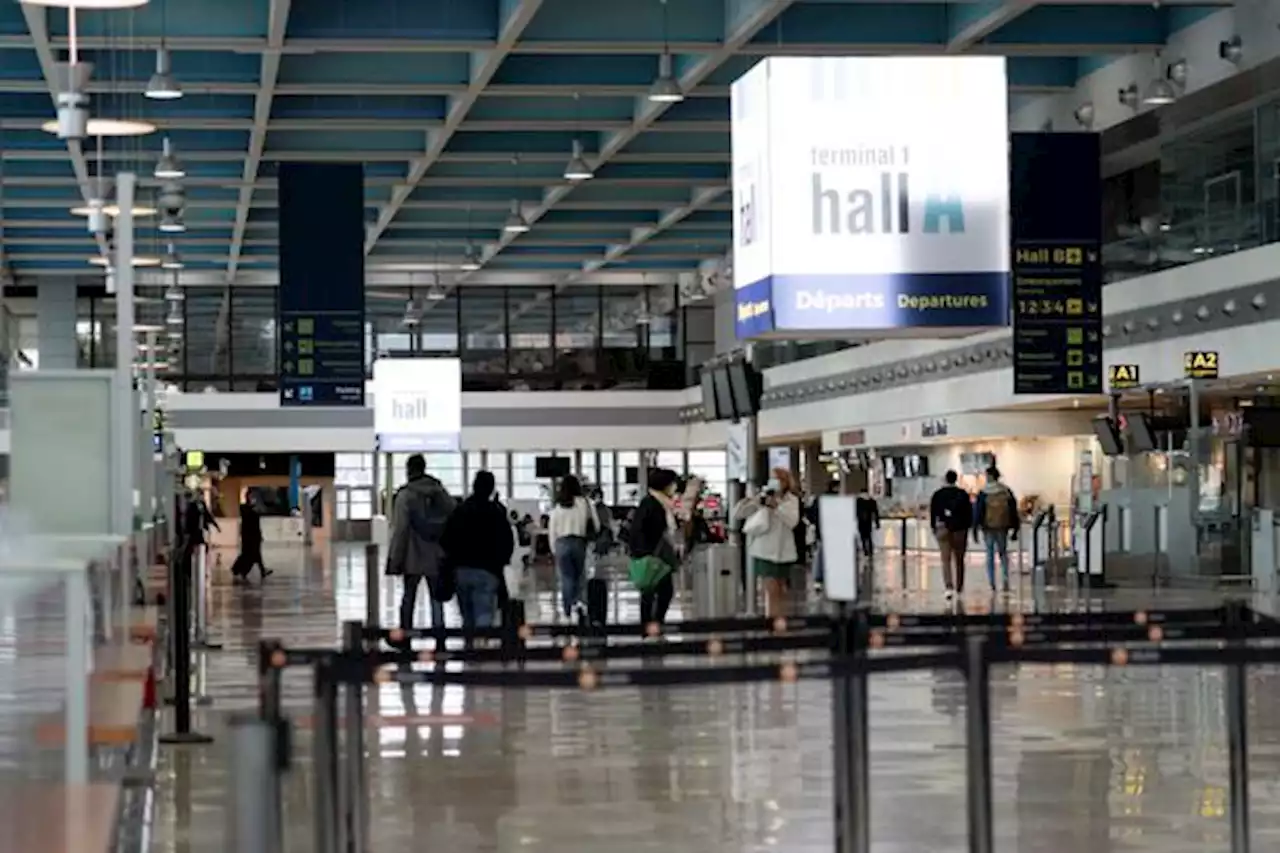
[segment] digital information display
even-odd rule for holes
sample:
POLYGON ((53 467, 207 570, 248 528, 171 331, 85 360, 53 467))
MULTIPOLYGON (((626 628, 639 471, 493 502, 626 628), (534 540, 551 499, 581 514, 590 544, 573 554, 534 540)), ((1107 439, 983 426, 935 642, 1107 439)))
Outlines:
POLYGON ((1011 153, 1013 336, 1015 394, 1095 394, 1103 392, 1101 221, 1100 149, 1097 134, 1035 134, 1013 134, 1011 153))
POLYGON ((280 400, 282 406, 365 406, 364 263, 364 213, 363 170, 359 164, 282 163, 279 168, 280 293, 278 303, 279 352, 278 357, 280 400))

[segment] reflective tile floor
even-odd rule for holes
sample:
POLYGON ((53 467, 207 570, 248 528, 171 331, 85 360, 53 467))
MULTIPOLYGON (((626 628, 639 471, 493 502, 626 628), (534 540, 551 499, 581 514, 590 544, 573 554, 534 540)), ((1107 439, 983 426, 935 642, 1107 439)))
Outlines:
MULTIPOLYGON (((771 850, 805 853, 832 850, 830 698, 825 683, 609 690, 594 693, 387 686, 375 693, 372 714, 413 717, 413 725, 371 727, 369 764, 374 850, 461 853, 651 851, 670 853, 771 850)), ((1037 667, 997 670, 993 687, 996 850, 1035 853, 1228 850, 1222 675, 1212 671, 1037 667)), ((284 550, 266 555, 276 572, 263 589, 235 590, 216 577, 212 598, 214 633, 227 647, 208 656, 206 688, 214 704, 197 715, 197 726, 218 738, 215 745, 165 753, 155 832, 156 850, 225 853, 226 715, 256 702, 252 649, 259 637, 280 637, 295 645, 332 645, 342 619, 363 617, 364 551, 341 547, 322 559, 284 550)), ((960 677, 947 671, 878 677, 871 688, 873 849, 884 853, 965 850, 964 697, 960 677)), ((1254 849, 1275 849, 1280 837, 1280 677, 1262 669, 1250 676, 1254 849)), ((885 558, 881 571, 884 602, 905 609, 938 609, 941 587, 935 560, 885 558)), ((287 845, 290 851, 312 850, 306 730, 284 792, 287 845)), ((289 675, 286 702, 300 714, 307 715, 307 674, 289 675)), ((1151 594, 1125 593, 1094 602, 1121 608, 1151 603, 1151 594)), ((1165 606, 1216 604, 1207 593, 1162 595, 1165 606)), ((969 607, 991 606, 984 582, 970 583, 969 607)), ((383 592, 385 622, 392 623, 395 591, 389 582, 383 592)), ((532 598, 530 610, 549 618, 549 592, 532 598)), ((622 618, 634 618, 635 598, 623 592, 622 618)), ((1032 599, 1024 584, 1011 606, 1028 606, 1032 599)), ((1052 595, 1042 606, 1073 603, 1052 595)))

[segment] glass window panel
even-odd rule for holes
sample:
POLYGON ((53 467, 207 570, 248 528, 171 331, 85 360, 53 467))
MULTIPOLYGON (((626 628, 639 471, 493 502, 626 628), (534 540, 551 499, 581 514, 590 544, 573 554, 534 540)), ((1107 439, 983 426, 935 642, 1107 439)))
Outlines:
POLYGON ((521 287, 508 289, 508 311, 511 349, 508 370, 512 389, 520 390, 539 390, 557 388, 552 347, 552 288, 534 287, 521 287))
POLYGON ((372 498, 371 492, 365 489, 350 491, 350 500, 349 519, 362 521, 371 520, 373 515, 372 498))
POLYGON ((647 356, 643 346, 643 326, 639 321, 643 312, 643 292, 640 287, 605 285, 602 291, 603 308, 601 321, 602 331, 599 372, 606 380, 602 387, 643 388, 647 385, 647 356))
POLYGON ((335 483, 340 486, 373 486, 373 455, 369 453, 335 453, 335 483))
POLYGON ((544 496, 542 489, 543 483, 536 478, 536 457, 551 455, 550 451, 512 452, 511 457, 512 478, 511 494, 514 499, 523 500, 541 500, 544 496))
POLYGON ((472 286, 458 289, 462 310, 461 335, 463 380, 464 390, 501 390, 506 386, 507 370, 505 300, 504 288, 497 287, 472 286))
POLYGON ((599 387, 598 353, 600 302, 600 286, 586 286, 572 286, 555 295, 555 373, 559 383, 557 387, 567 390, 591 390, 599 387))
POLYGON ((231 306, 230 367, 236 377, 274 376, 277 372, 276 297, 277 287, 250 287, 240 286, 231 288, 231 306))
POLYGON ((614 451, 600 451, 599 479, 606 503, 612 505, 617 503, 617 476, 615 468, 616 462, 616 455, 614 451))
POLYGON ((463 462, 461 453, 429 453, 424 455, 428 473, 438 479, 450 494, 459 497, 466 495, 466 489, 463 477, 463 462))
MULTIPOLYGON (((187 377, 201 379, 227 376, 228 358, 224 289, 216 287, 187 287, 184 303, 186 333, 184 338, 185 356, 185 373, 187 377)), ((114 331, 109 334, 114 341, 114 331)))
POLYGON ((503 496, 503 500, 510 499, 510 480, 508 474, 509 459, 507 452, 488 451, 486 461, 487 468, 494 475, 496 491, 503 496))
POLYGON ((684 453, 680 451, 663 451, 658 453, 656 461, 657 467, 669 469, 674 471, 680 475, 685 473, 684 453))
POLYGON ((698 476, 705 480, 708 490, 723 495, 727 494, 728 479, 727 474, 727 453, 722 450, 703 450, 701 451, 688 451, 688 462, 689 474, 698 476))
MULTIPOLYGON (((421 313, 417 331, 419 352, 441 355, 456 355, 459 349, 458 308, 458 296, 456 290, 449 293, 445 300, 421 301, 421 313)), ((414 288, 414 296, 422 300, 423 288, 414 288)))
POLYGON ((342 521, 349 520, 349 492, 343 488, 336 491, 336 514, 337 520, 342 521))

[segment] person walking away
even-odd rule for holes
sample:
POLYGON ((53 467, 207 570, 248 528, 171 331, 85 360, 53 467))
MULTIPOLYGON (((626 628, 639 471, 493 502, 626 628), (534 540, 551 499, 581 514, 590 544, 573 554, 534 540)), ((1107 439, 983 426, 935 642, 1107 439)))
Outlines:
POLYGON ((491 628, 494 624, 495 608, 505 587, 504 570, 511 558, 515 545, 512 527, 502 504, 494 500, 495 478, 491 472, 482 469, 474 476, 472 493, 448 516, 440 541, 445 556, 456 575, 456 590, 464 631, 471 632, 478 628, 491 628))
POLYGON ((249 574, 255 565, 259 568, 261 580, 265 580, 273 572, 265 567, 262 554, 263 540, 260 515, 246 491, 245 501, 239 507, 240 523, 240 552, 232 566, 233 584, 247 584, 249 574))
MULTIPOLYGON (((799 501, 792 489, 790 472, 776 467, 754 506, 739 504, 739 511, 743 518, 743 534, 747 539, 749 556, 755 576, 763 579, 766 616, 783 616, 791 570, 798 557, 794 530, 801 522, 799 501)), ((755 589, 747 589, 747 594, 754 597, 755 589)))
POLYGON ((973 521, 973 508, 968 494, 956 485, 958 476, 954 470, 948 470, 944 476, 945 484, 933 493, 930 503, 930 525, 937 539, 943 565, 944 583, 948 600, 964 592, 965 569, 964 563, 968 533, 973 521))
POLYGON ((855 507, 855 513, 860 547, 863 555, 869 559, 873 557, 874 549, 873 529, 880 530, 880 516, 877 502, 865 487, 856 496, 855 507))
POLYGON ((1020 520, 1014 493, 1001 479, 1000 471, 993 464, 986 472, 986 485, 977 497, 973 535, 976 543, 980 530, 985 543, 986 571, 993 594, 997 591, 995 569, 996 557, 998 553, 1002 574, 1001 590, 1005 594, 1009 593, 1008 543, 1010 539, 1016 540, 1020 520))
POLYGON ((457 503, 439 480, 427 474, 424 457, 418 453, 409 457, 406 464, 407 483, 395 492, 392 503, 392 521, 386 573, 404 578, 404 588, 400 606, 400 627, 412 629, 419 587, 425 582, 431 601, 431 624, 433 629, 444 631, 444 602, 453 596, 440 541, 446 524, 457 503))
POLYGON ((597 568, 601 559, 607 558, 614 548, 616 543, 612 512, 605 502, 603 493, 599 488, 592 493, 591 502, 596 528, 596 535, 591 544, 591 551, 597 568))
POLYGON ((597 534, 594 510, 584 497, 581 483, 576 476, 570 475, 561 479, 557 493, 556 504, 549 517, 547 525, 548 544, 554 558, 560 584, 563 615, 568 619, 581 605, 581 597, 584 590, 586 561, 588 544, 597 534))
POLYGON ((674 573, 679 561, 672 535, 675 528, 674 497, 676 492, 678 477, 674 471, 667 469, 654 469, 648 476, 648 491, 635 511, 630 525, 628 545, 630 554, 629 577, 641 595, 641 621, 646 624, 662 624, 674 596, 674 573))

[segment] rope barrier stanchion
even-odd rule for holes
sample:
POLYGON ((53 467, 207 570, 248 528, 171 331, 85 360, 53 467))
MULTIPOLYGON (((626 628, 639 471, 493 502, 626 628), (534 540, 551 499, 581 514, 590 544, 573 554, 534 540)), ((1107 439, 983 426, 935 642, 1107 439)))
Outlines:
POLYGON ((869 639, 866 611, 842 602, 831 636, 833 656, 848 665, 839 667, 832 680, 835 808, 837 853, 871 853, 871 840, 868 672, 864 666, 869 639))
POLYGON ((183 544, 179 546, 171 565, 174 600, 171 614, 175 621, 170 627, 173 663, 174 709, 174 730, 159 736, 159 742, 168 745, 195 745, 213 743, 213 737, 193 731, 191 711, 192 697, 192 629, 191 620, 192 546, 183 544))
POLYGON ((969 853, 993 853, 994 838, 993 829, 990 691, 990 666, 987 656, 987 641, 984 636, 977 635, 967 638, 965 659, 967 705, 966 712, 967 756, 966 767, 969 853))
POLYGON ((230 722, 231 753, 230 764, 230 782, 225 789, 229 800, 227 831, 228 849, 241 853, 280 853, 279 837, 272 812, 273 797, 278 786, 278 769, 274 760, 274 730, 268 722, 253 714, 238 714, 230 722))
MULTIPOLYGON (((1247 664, 1237 661, 1226 664, 1226 688, 1225 702, 1228 748, 1228 764, 1231 853, 1250 853, 1251 843, 1248 744, 1248 727, 1247 664)), ((1247 635, 1249 626, 1246 620, 1243 605, 1239 602, 1231 602, 1228 606, 1227 630, 1233 635, 1232 646, 1239 649, 1247 635)))
POLYGON ((382 572, 378 544, 371 542, 366 545, 365 550, 366 613, 365 622, 369 627, 376 628, 381 625, 381 594, 382 572))
POLYGON ((259 683, 259 719, 272 730, 272 756, 276 771, 269 793, 268 807, 270 819, 270 827, 274 843, 273 851, 283 851, 283 792, 280 778, 290 768, 292 757, 292 729, 282 710, 282 678, 286 657, 279 640, 266 640, 259 644, 258 661, 259 683))
MULTIPOLYGON (((364 705, 365 683, 352 680, 344 681, 345 705, 343 720, 345 770, 339 789, 344 795, 340 797, 349 845, 342 853, 368 853, 370 832, 365 746, 365 710, 364 705)), ((344 653, 348 656, 360 656, 365 652, 363 624, 357 620, 344 623, 344 653)))
POLYGON ((332 661, 318 661, 314 667, 312 755, 312 806, 314 825, 314 853, 345 853, 343 842, 343 823, 340 819, 338 785, 338 716, 336 690, 337 682, 334 676, 332 661))

